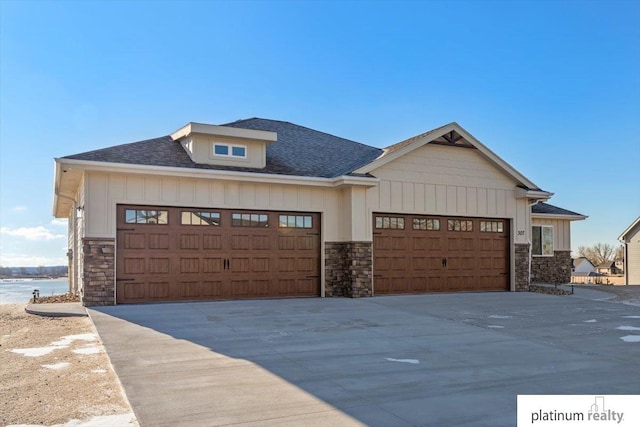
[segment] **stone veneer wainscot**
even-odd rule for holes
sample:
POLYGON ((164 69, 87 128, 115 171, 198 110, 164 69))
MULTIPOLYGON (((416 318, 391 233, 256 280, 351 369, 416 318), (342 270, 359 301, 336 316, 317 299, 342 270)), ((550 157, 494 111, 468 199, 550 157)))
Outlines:
POLYGON ((571 280, 571 251, 555 251, 553 256, 536 256, 532 257, 531 269, 532 283, 541 283, 560 284, 569 283, 571 280))
POLYGON ((342 296, 347 297, 364 297, 373 295, 372 270, 372 242, 325 242, 325 296, 330 297, 342 296))
POLYGON ((529 291, 530 278, 529 269, 529 244, 515 244, 515 291, 524 292, 529 291))
POLYGON ((114 305, 115 299, 115 239, 111 239, 105 238, 101 239, 83 238, 83 256, 84 260, 83 281, 83 296, 82 301, 84 306, 114 305))

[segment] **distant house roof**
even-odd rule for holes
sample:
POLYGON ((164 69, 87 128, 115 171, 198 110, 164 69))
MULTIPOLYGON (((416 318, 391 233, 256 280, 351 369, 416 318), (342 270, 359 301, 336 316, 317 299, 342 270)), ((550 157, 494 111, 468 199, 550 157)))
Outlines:
POLYGON ((178 142, 167 136, 125 144, 63 157, 67 159, 140 165, 219 170, 329 178, 350 174, 355 170, 380 156, 384 150, 287 122, 257 118, 252 118, 228 123, 221 126, 277 132, 278 138, 277 142, 269 145, 266 152, 266 167, 261 169, 201 164, 195 163, 178 142))
POLYGON ((556 216, 573 217, 583 219, 587 218, 587 216, 571 211, 550 204, 541 202, 532 206, 532 214, 545 215, 543 216, 549 215, 556 216))
POLYGON ((586 262, 592 265, 593 267, 593 265, 587 258, 583 257, 573 258, 572 260, 574 267, 577 267, 583 263, 586 262))
POLYGON ((608 262, 601 263, 601 264, 596 267, 598 268, 610 268, 614 266, 616 264, 612 261, 606 261, 608 262))

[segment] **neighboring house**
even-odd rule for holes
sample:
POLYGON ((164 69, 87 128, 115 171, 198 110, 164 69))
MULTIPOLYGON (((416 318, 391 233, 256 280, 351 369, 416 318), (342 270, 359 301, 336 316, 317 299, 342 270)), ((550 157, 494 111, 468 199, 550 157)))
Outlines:
POLYGON ((613 275, 620 274, 621 272, 616 266, 615 262, 613 261, 607 261, 597 266, 596 271, 601 274, 609 275, 613 275))
POLYGON ((72 288, 80 293, 84 305, 161 301, 310 296, 341 296, 352 297, 408 293, 473 291, 528 291, 530 280, 566 283, 570 281, 570 222, 587 217, 543 203, 552 196, 529 180, 454 122, 383 149, 376 148, 286 122, 254 118, 219 126, 191 123, 166 136, 55 159, 54 216, 69 219, 70 279, 72 288))
POLYGON ((614 260, 614 264, 617 270, 618 270, 618 274, 623 274, 624 272, 624 259, 622 258, 617 258, 614 260))
POLYGON ((583 257, 579 257, 572 260, 573 264, 572 272, 577 273, 590 273, 596 271, 595 267, 587 258, 583 257))
POLYGON ((640 285, 640 216, 617 238, 624 244, 624 256, 625 264, 624 268, 625 280, 625 284, 630 285, 640 285))

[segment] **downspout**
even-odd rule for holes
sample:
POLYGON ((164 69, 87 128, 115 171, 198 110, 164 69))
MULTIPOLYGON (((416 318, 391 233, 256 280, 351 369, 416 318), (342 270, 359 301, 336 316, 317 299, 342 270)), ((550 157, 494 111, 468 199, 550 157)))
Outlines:
POLYGON ((629 281, 628 262, 628 243, 624 241, 624 259, 623 264, 625 280, 625 285, 629 285, 629 281))
POLYGON ((77 205, 77 201, 71 197, 60 194, 56 188, 55 195, 58 197, 69 200, 73 203, 72 215, 73 243, 72 255, 73 259, 73 277, 70 277, 69 284, 69 293, 72 293, 73 289, 73 285, 78 285, 77 276, 77 264, 78 260, 77 247, 77 217, 76 213, 77 205))
MULTIPOLYGON (((532 224, 530 224, 528 238, 528 278, 529 285, 531 285, 532 260, 532 224)), ((531 208, 535 205, 541 202, 540 201, 539 199, 534 199, 533 201, 529 203, 529 212, 531 215, 531 208)))

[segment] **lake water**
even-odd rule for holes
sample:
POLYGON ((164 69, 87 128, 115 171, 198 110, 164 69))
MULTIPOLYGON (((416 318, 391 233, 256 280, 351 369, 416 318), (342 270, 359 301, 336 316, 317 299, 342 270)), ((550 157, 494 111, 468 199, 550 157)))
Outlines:
POLYGON ((14 281, 0 281, 0 304, 6 304, 25 303, 33 297, 32 293, 34 289, 39 289, 41 297, 68 293, 69 289, 69 284, 68 279, 55 279, 51 280, 36 280, 14 281))

